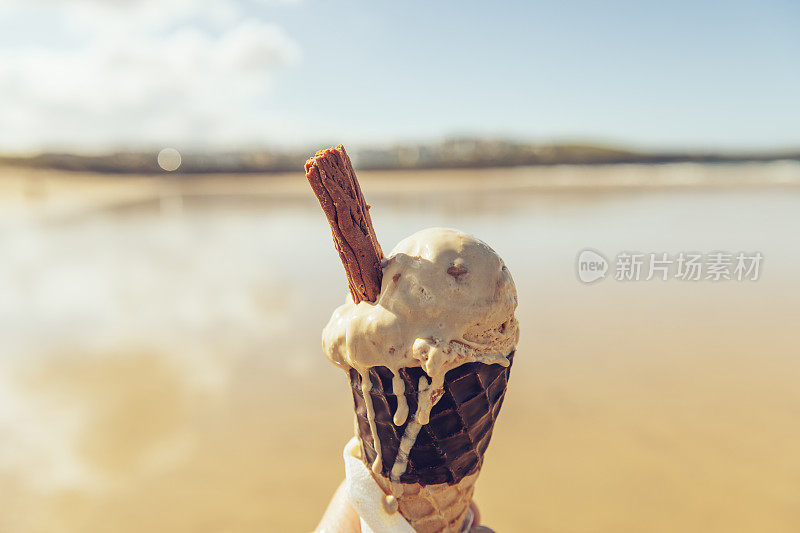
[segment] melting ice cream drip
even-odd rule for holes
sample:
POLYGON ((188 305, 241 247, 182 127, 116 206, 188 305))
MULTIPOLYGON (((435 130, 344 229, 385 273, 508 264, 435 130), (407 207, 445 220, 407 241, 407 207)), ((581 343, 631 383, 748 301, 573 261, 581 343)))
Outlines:
MULTIPOLYGON (((444 381, 446 373, 451 368, 440 368, 438 372, 433 374, 429 383, 425 376, 420 377, 417 396, 417 408, 414 417, 405 429, 394 464, 390 473, 390 480, 397 485, 401 484, 400 479, 407 469, 410 452, 416 442, 419 432, 423 426, 429 423, 431 411, 444 394, 444 381)), ((487 364, 499 364, 506 367, 511 364, 506 356, 499 356, 491 359, 487 364)), ((402 494, 402 487, 399 488, 402 494)))
POLYGON ((395 461, 390 474, 391 481, 398 484, 400 483, 400 477, 407 470, 409 454, 415 442, 422 425, 426 424, 429 419, 430 411, 434 403, 433 395, 436 391, 434 390, 428 393, 431 383, 426 380, 425 376, 421 376, 419 380, 417 403, 418 407, 412 421, 407 425, 400 443, 395 461))
POLYGON ((392 385, 393 393, 397 399, 397 408, 393 418, 393 423, 397 426, 401 426, 406 422, 408 414, 408 405, 405 396, 405 385, 400 375, 399 370, 393 374, 392 385))

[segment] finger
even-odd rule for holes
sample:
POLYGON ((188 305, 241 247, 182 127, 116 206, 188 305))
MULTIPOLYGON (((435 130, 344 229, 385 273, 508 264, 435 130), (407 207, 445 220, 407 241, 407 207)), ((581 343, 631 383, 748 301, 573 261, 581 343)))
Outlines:
POLYGON ((359 516, 349 502, 347 496, 344 481, 338 488, 334 494, 329 505, 324 514, 320 523, 315 530, 318 533, 361 533, 360 520, 359 516))
POLYGON ((472 510, 473 516, 473 526, 476 526, 480 524, 480 521, 481 515, 476 503, 475 503, 473 499, 470 503, 470 509, 472 510))

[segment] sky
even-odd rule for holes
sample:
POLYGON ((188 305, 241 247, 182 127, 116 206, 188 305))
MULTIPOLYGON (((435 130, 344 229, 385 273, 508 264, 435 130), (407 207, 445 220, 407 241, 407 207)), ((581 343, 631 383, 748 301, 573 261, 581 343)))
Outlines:
POLYGON ((155 0, 3 0, 0 4, 0 152, 59 150, 94 151, 172 146, 180 149, 285 148, 339 143, 367 146, 398 142, 430 142, 454 135, 511 138, 540 142, 589 141, 652 149, 770 150, 800 148, 800 4, 796 0, 632 2, 560 2, 441 0, 155 0))

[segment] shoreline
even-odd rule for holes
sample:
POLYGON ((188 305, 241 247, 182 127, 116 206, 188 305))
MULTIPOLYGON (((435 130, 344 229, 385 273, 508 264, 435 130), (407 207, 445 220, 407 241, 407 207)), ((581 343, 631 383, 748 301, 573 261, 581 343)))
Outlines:
MULTIPOLYGON (((470 197, 477 195, 558 193, 565 192, 599 193, 623 191, 716 190, 800 187, 800 161, 776 161, 765 163, 708 164, 678 163, 658 165, 625 164, 600 166, 570 165, 479 169, 390 171, 359 171, 359 177, 372 200, 413 200, 423 194, 433 200, 442 195, 470 197)), ((277 201, 313 206, 313 199, 302 171, 278 174, 168 174, 154 175, 132 174, 100 174, 0 166, 0 206, 7 210, 19 209, 48 216, 98 210, 110 210, 153 204, 161 205, 187 202, 254 203, 277 201)))

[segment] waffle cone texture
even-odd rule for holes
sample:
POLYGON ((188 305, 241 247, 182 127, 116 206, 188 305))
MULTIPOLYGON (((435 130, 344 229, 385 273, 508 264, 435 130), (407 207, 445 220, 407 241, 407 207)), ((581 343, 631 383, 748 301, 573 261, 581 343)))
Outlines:
MULTIPOLYGON (((474 491, 474 486, 480 472, 476 472, 463 478, 457 483, 451 485, 446 483, 432 485, 408 484, 403 484, 403 495, 397 499, 400 513, 418 533, 461 533, 465 523, 474 491)), ((391 482, 385 477, 372 474, 385 493, 392 494, 391 482)))
MULTIPOLYGON (((479 471, 504 399, 511 367, 473 362, 452 369, 445 376, 443 395, 431 411, 429 423, 423 426, 410 453, 407 470, 400 478, 400 483, 423 486, 447 484, 452 485, 479 471)), ((397 398, 392 391, 392 372, 384 367, 373 367, 369 371, 372 388, 370 394, 375 415, 375 423, 382 453, 381 476, 388 479, 397 454, 405 428, 416 412, 419 379, 425 372, 419 367, 401 369, 399 373, 405 384, 405 395, 409 410, 408 420, 401 426, 394 426, 393 416, 397 408, 397 398)), ((358 435, 361 442, 365 464, 371 465, 377 457, 361 386, 361 375, 352 368, 349 373, 354 403, 358 435)), ((513 363, 513 351, 507 358, 513 363)))

